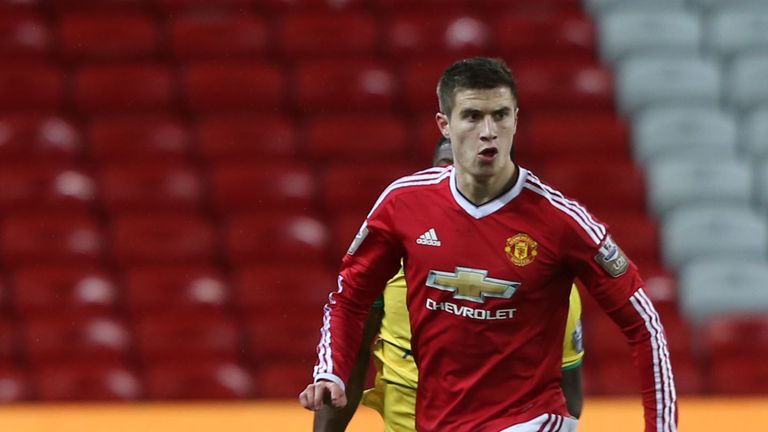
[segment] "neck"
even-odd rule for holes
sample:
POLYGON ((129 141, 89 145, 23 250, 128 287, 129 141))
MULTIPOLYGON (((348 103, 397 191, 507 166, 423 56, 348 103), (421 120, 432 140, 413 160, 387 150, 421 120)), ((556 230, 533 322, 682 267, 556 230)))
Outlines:
POLYGON ((508 167, 501 172, 494 175, 480 177, 456 168, 457 187, 460 193, 476 206, 482 205, 498 197, 513 187, 517 180, 519 175, 519 168, 512 162, 508 167))

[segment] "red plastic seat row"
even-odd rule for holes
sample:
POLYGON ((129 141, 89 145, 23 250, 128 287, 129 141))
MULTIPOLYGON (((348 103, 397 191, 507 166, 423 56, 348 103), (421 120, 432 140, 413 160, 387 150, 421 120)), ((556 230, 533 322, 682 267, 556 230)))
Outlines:
POLYGON ((0 58, 11 59, 43 59, 49 52, 53 43, 51 32, 42 17, 35 13, 14 12, 4 13, 0 12, 0 58))

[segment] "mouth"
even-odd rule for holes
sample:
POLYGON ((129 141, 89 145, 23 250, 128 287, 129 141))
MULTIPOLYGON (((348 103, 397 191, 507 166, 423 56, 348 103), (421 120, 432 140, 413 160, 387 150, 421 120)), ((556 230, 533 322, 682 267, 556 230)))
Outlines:
POLYGON ((478 153, 478 157, 483 161, 485 161, 489 162, 494 160, 498 153, 498 149, 494 147, 489 147, 491 148, 486 148, 482 150, 478 153))

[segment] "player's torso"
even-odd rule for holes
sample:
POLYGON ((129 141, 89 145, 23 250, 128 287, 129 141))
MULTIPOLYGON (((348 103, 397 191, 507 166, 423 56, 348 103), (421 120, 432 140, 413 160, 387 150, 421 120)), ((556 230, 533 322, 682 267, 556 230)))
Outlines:
POLYGON ((506 408, 505 415, 517 409, 524 413, 526 406, 508 406, 509 400, 522 401, 557 388, 562 350, 562 342, 572 276, 564 269, 557 224, 548 226, 549 207, 531 191, 521 190, 516 197, 496 210, 478 218, 471 215, 455 200, 449 187, 445 185, 409 194, 397 202, 398 234, 405 249, 405 268, 414 352, 419 365, 420 392, 426 381, 430 381, 429 389, 442 389, 428 398, 433 407, 452 405, 457 413, 477 408, 466 395, 481 393, 477 401, 500 400, 492 406, 506 408))

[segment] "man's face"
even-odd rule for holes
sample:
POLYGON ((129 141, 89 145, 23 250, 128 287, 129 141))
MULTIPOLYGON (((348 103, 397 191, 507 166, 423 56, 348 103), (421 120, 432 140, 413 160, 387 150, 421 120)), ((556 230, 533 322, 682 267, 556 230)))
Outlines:
POLYGON ((482 177, 495 175, 512 166, 510 154, 517 123, 517 110, 516 103, 509 88, 503 86, 491 89, 457 89, 454 98, 454 105, 449 117, 441 113, 436 116, 438 126, 445 137, 449 137, 452 143, 455 165, 470 175, 482 177))

